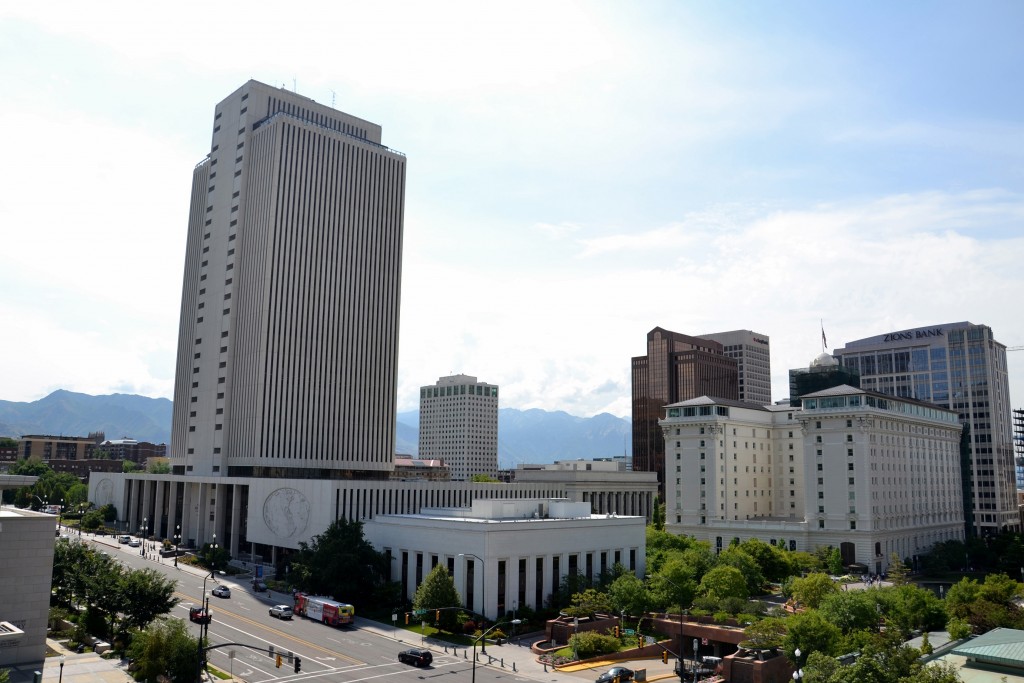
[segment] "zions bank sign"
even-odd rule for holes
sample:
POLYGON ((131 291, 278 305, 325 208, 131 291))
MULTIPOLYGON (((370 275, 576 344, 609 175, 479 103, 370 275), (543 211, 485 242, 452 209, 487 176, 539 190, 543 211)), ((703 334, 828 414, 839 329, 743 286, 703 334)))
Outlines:
POLYGON ((944 336, 942 328, 933 328, 931 329, 924 329, 900 332, 889 333, 884 336, 883 342, 895 342, 908 340, 921 339, 944 336))

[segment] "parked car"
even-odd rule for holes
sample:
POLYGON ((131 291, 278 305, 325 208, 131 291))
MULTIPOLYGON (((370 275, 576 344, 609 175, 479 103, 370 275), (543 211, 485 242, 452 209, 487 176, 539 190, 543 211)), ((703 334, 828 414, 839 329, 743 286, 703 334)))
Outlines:
POLYGON ((136 548, 140 547, 141 545, 141 541, 136 538, 132 538, 128 543, 129 547, 136 548))
POLYGON ((222 585, 217 585, 212 591, 212 595, 217 597, 224 598, 230 598, 231 594, 229 587, 222 585))
POLYGON ((293 611, 291 607, 287 605, 274 605, 269 610, 269 615, 281 619, 291 619, 293 615, 293 611))
POLYGON ((119 543, 124 544, 129 544, 133 539, 129 536, 127 535, 123 535, 119 537, 119 543))
POLYGON ((634 676, 634 672, 628 668, 622 667, 613 667, 606 672, 602 674, 596 679, 595 683, 616 683, 616 678, 619 683, 624 683, 628 681, 632 681, 634 676))
POLYGON ((432 662, 432 654, 429 650, 421 649, 408 649, 398 653, 398 661, 404 663, 411 664, 418 667, 429 666, 432 662))
POLYGON ((258 579, 253 579, 252 583, 252 587, 254 591, 259 593, 267 592, 267 586, 262 580, 258 579))

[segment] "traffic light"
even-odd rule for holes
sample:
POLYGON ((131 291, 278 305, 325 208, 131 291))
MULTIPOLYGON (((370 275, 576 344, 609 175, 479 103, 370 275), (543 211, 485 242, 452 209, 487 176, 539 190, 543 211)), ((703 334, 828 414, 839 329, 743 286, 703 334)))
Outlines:
POLYGON ((621 637, 620 636, 620 627, 616 625, 614 628, 614 636, 617 638, 621 637))
POLYGON ((409 613, 405 613, 405 624, 408 625, 410 616, 409 613))
POLYGON ((667 664, 668 658, 668 653, 665 649, 662 652, 662 661, 667 664))
POLYGON ((435 613, 435 622, 439 622, 440 618, 440 610, 436 610, 435 613))
POLYGON ((300 673, 301 669, 301 657, 300 659, 297 655, 294 659, 294 673, 300 673))
POLYGON ((282 657, 280 654, 276 655, 276 667, 279 668, 282 666, 282 657))

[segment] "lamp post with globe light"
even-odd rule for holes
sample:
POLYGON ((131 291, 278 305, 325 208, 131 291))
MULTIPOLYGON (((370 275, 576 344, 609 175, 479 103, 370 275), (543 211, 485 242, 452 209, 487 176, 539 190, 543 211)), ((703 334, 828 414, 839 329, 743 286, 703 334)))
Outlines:
POLYGON ((177 568, 178 566, 178 556, 179 546, 181 538, 181 529, 180 524, 176 525, 174 538, 175 550, 174 567, 177 568))
POLYGON ((803 680, 804 676, 804 672, 800 664, 801 655, 802 655, 801 651, 798 647, 794 652, 796 660, 797 669, 793 672, 792 677, 794 681, 798 682, 803 680))

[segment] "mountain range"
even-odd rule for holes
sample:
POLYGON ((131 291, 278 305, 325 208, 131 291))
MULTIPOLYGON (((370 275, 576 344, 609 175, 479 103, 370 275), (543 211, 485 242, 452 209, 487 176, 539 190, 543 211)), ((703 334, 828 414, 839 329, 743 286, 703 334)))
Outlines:
MULTIPOLYGON (((169 442, 173 404, 169 399, 120 394, 95 396, 58 389, 44 398, 31 402, 0 401, 0 435, 15 438, 30 434, 83 436, 102 431, 108 440, 126 437, 159 444, 169 442)), ((549 463, 558 460, 587 459, 620 456, 630 452, 631 422, 606 413, 587 418, 573 416, 561 411, 503 408, 499 412, 499 468, 513 468, 522 463, 549 463)), ((417 455, 419 418, 418 410, 396 415, 396 452, 417 455)))

